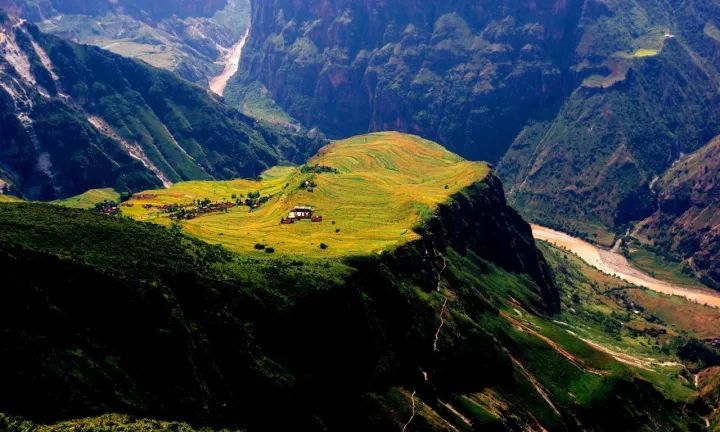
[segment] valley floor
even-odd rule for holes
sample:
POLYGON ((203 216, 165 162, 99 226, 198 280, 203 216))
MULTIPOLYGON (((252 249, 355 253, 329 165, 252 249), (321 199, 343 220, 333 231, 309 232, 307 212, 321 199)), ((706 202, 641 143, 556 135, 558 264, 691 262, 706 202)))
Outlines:
POLYGON ((630 283, 664 294, 680 296, 697 303, 720 308, 720 294, 707 289, 682 286, 657 279, 633 267, 624 256, 615 252, 603 249, 583 240, 549 228, 537 225, 532 225, 533 234, 536 239, 549 242, 558 247, 566 249, 574 253, 587 263, 606 274, 618 277, 630 283))

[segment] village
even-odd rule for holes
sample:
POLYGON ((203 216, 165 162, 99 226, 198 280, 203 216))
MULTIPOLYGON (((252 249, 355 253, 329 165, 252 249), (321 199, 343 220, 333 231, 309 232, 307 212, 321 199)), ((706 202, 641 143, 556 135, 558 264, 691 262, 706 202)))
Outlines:
MULTIPOLYGON (((250 192, 244 200, 235 195, 231 196, 234 201, 225 200, 217 202, 213 202, 208 198, 201 200, 196 200, 189 204, 169 204, 157 205, 149 203, 142 204, 142 208, 146 210, 157 209, 159 213, 167 214, 171 217, 180 220, 191 220, 203 215, 215 213, 226 212, 233 208, 241 206, 247 206, 251 212, 258 209, 272 198, 272 195, 261 196, 260 192, 250 192)), ((137 194, 132 197, 136 200, 151 200, 157 198, 157 194, 137 194)), ((124 203, 123 207, 133 207, 134 203, 124 203)))

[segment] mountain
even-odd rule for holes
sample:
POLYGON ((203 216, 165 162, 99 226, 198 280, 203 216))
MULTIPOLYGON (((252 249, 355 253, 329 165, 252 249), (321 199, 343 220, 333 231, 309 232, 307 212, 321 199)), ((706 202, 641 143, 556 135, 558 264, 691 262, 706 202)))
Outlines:
POLYGON ((15 7, 19 8, 31 19, 38 17, 48 17, 55 13, 65 14, 98 15, 119 11, 141 18, 151 20, 159 20, 176 16, 182 18, 193 16, 210 16, 222 9, 228 4, 229 0, 162 0, 150 2, 139 0, 25 0, 27 1, 15 3, 15 7))
POLYGON ((587 0, 572 2, 413 2, 401 0, 360 4, 341 0, 299 2, 276 0, 253 2, 253 25, 238 79, 263 84, 281 107, 306 126, 317 126, 332 136, 387 129, 408 131, 433 139, 467 158, 500 161, 498 173, 507 185, 510 202, 529 218, 571 231, 604 237, 652 214, 656 207, 649 187, 654 178, 662 176, 679 157, 697 150, 720 132, 719 68, 720 10, 716 2, 693 0, 587 0))
POLYGON ((176 77, 172 74, 94 47, 79 45, 42 33, 36 27, 3 14, 0 48, 3 52, 0 75, 0 122, 5 143, 0 151, 0 177, 13 193, 36 199, 51 199, 75 195, 91 188, 112 187, 121 191, 134 191, 184 180, 243 177, 253 177, 282 160, 297 158, 320 145, 320 141, 307 136, 267 128, 216 100, 204 90, 176 77))
MULTIPOLYGON (((656 177, 662 177, 677 159, 698 149, 720 132, 719 88, 720 78, 716 53, 718 40, 712 36, 713 22, 720 24, 720 10, 702 2, 687 1, 662 5, 651 2, 638 2, 636 11, 646 17, 646 26, 656 29, 622 53, 604 59, 605 71, 589 77, 567 99, 557 116, 552 121, 531 123, 517 138, 501 164, 500 174, 509 183, 511 201, 534 219, 544 223, 550 221, 566 229, 593 233, 599 227, 619 231, 628 223, 644 219, 655 210, 655 201, 650 186, 656 177)), ((625 13, 624 2, 619 2, 605 13, 605 22, 619 26, 625 13)), ((585 17, 587 40, 599 40, 600 23, 585 17)))
POLYGON ((247 0, 219 0, 197 1, 167 0, 161 1, 117 0, 62 1, 48 0, 7 0, 14 13, 38 25, 41 30, 80 43, 96 45, 122 55, 146 61, 154 66, 174 71, 184 78, 205 86, 211 78, 222 72, 221 61, 245 33, 249 23, 249 4, 247 0))
MULTIPOLYGON (((181 235, 177 230, 86 211, 36 204, 0 204, 0 223, 15 228, 0 231, 1 321, 0 367, 0 410, 12 416, 0 416, 0 424, 13 431, 32 425, 16 416, 45 424, 115 412, 131 414, 57 423, 57 429, 71 425, 92 425, 102 431, 110 424, 132 431, 149 424, 137 417, 181 420, 208 427, 247 430, 395 431, 410 423, 414 429, 433 431, 480 428, 487 430, 577 430, 578 425, 590 430, 645 430, 649 423, 665 429, 689 430, 701 423, 699 413, 708 408, 673 378, 629 366, 586 344, 549 318, 559 311, 559 290, 549 266, 536 249, 527 224, 507 205, 496 177, 489 176, 447 199, 417 228, 420 238, 383 252, 334 260, 236 254, 181 235), (661 380, 664 390, 658 390, 648 379, 661 380)), ((166 423, 154 422, 156 428, 171 427, 166 423)), ((564 263, 564 277, 573 277, 564 263)))
POLYGON ((698 273, 707 284, 720 287, 720 138, 716 138, 705 146, 695 152, 680 159, 653 186, 653 190, 657 192, 658 209, 638 226, 634 235, 657 248, 676 252, 682 260, 687 260, 691 268, 698 273))
POLYGON ((551 116, 573 82, 567 71, 568 58, 574 47, 574 28, 580 14, 579 2, 539 2, 489 1, 421 2, 402 0, 361 3, 343 0, 295 2, 287 0, 253 1, 253 24, 240 69, 249 79, 260 81, 283 109, 306 126, 317 126, 332 137, 343 137, 368 131, 397 130, 414 133, 437 141, 463 156, 494 161, 499 160, 524 124, 531 118, 551 116))

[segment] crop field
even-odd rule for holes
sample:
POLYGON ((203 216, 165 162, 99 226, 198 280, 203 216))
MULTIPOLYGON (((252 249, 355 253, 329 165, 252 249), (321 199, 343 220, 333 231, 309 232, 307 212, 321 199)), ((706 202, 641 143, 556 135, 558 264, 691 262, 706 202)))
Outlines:
POLYGON ((65 199, 54 201, 51 203, 58 205, 71 208, 90 209, 94 207, 98 203, 105 201, 110 201, 119 202, 121 195, 111 188, 106 188, 104 189, 93 189, 79 195, 65 199))
POLYGON ((220 243, 235 251, 265 254, 262 245, 281 254, 328 257, 375 253, 418 238, 413 228, 438 205, 467 186, 485 178, 490 169, 486 163, 466 161, 437 144, 412 136, 396 133, 377 133, 335 142, 325 148, 306 165, 306 169, 291 167, 276 167, 265 172, 260 180, 198 181, 179 183, 168 189, 139 193, 121 207, 123 214, 142 221, 149 221, 166 225, 179 224, 185 232, 212 243, 220 243), (213 203, 243 203, 250 197, 262 196, 265 201, 255 209, 243 204, 222 211, 200 215, 190 220, 178 220, 161 207, 171 205, 190 209, 198 201, 208 200, 213 203), (317 223, 306 220, 283 226, 280 221, 296 206, 310 206, 324 221, 317 223), (320 170, 307 170, 315 166, 324 168, 320 170))
POLYGON ((11 195, 8 195, 0 194, 0 203, 14 202, 18 202, 22 201, 21 199, 11 195))

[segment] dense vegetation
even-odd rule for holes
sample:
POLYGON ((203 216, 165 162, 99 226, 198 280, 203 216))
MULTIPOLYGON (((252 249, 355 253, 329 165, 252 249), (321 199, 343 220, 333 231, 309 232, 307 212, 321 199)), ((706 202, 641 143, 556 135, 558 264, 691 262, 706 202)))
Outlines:
POLYGON ((686 261, 686 268, 689 273, 695 273, 710 286, 720 287, 720 196, 718 192, 720 185, 720 138, 716 138, 699 150, 680 159, 655 185, 658 204, 657 211, 641 223, 636 235, 640 241, 662 251, 666 251, 686 261))
MULTIPOLYGON (((540 424, 551 430, 573 430, 577 421, 603 431, 621 425, 638 431, 651 422, 687 429, 697 418, 634 372, 567 335, 558 341, 592 368, 610 368, 603 377, 577 369, 537 336, 516 330, 506 321, 515 308, 534 320, 550 323, 543 316, 558 310, 558 295, 547 266, 534 247, 528 226, 505 204, 499 186, 472 188, 438 210, 438 216, 422 228, 423 237, 390 253, 337 261, 237 255, 183 236, 176 230, 80 210, 33 204, 0 204, 0 244, 0 323, 3 329, 0 346, 0 411, 42 423, 120 412, 146 418, 184 420, 196 425, 254 430, 397 430, 411 417, 411 397, 416 405, 415 427, 427 430, 467 429, 467 420, 494 430, 519 430, 540 424), (574 388, 577 400, 567 397, 567 388, 574 388)), ((127 424, 124 430, 141 430, 145 422, 120 417, 83 420, 74 425, 127 424)), ((30 425, 18 419, 1 417, 9 425, 30 425)))
POLYGON ((531 12, 525 5, 515 2, 431 1, 423 2, 400 0, 361 3, 345 0, 293 2, 289 0, 253 1, 253 25, 241 66, 245 74, 238 77, 249 82, 259 80, 284 110, 308 127, 318 126, 332 137, 344 137, 369 131, 398 130, 415 133, 438 142, 465 157, 494 161, 500 158, 529 117, 550 115, 565 91, 567 73, 565 56, 572 54, 573 31, 579 16, 581 2, 538 2, 531 12))

